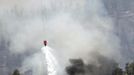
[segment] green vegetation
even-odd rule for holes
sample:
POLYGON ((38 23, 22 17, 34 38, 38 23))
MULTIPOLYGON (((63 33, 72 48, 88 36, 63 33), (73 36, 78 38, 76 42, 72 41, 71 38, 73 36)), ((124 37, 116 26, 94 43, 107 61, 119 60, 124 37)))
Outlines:
POLYGON ((113 75, 134 75, 134 62, 130 63, 127 63, 125 67, 125 71, 124 71, 120 68, 118 67, 113 70, 113 75))
MULTIPOLYGON (((124 70, 122 69, 116 64, 112 65, 114 64, 112 62, 111 66, 107 66, 111 64, 106 65, 108 63, 104 63, 106 64, 104 65, 100 64, 103 66, 98 67, 94 65, 90 64, 86 65, 86 63, 85 65, 82 59, 70 59, 70 63, 72 64, 66 67, 66 71, 68 74, 69 75, 134 75, 134 62, 128 63, 125 65, 125 69, 124 70)), ((14 70, 14 71, 12 75, 20 75, 20 73, 18 69, 14 70)))
POLYGON ((81 59, 71 59, 70 62, 71 64, 70 65, 66 67, 66 71, 68 75, 134 75, 134 62, 128 63, 126 64, 125 69, 120 68, 117 63, 111 62, 113 61, 106 62, 107 60, 104 62, 99 62, 100 64, 101 65, 97 66, 93 64, 84 64, 83 60, 81 59))

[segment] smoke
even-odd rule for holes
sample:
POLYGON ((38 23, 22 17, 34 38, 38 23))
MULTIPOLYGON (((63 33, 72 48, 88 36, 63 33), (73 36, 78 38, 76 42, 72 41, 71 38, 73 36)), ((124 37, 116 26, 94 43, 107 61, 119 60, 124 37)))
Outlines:
POLYGON ((45 64, 46 62, 45 62, 45 59, 43 55, 41 52, 36 53, 28 57, 23 61, 23 63, 22 63, 22 67, 19 68, 20 72, 21 72, 21 74, 24 74, 24 75, 29 75, 29 74, 31 75, 32 74, 32 75, 44 75, 44 74, 47 74, 46 64, 45 64), (30 74, 30 73, 32 73, 30 74), (27 73, 28 73, 28 74, 27 73))
MULTIPOLYGON (((69 64, 68 59, 73 58, 82 58, 85 63, 88 64, 98 60, 98 59, 94 58, 92 54, 94 52, 96 52, 103 56, 108 58, 117 62, 120 62, 122 58, 121 59, 120 48, 120 42, 119 38, 115 35, 114 30, 113 24, 111 19, 108 15, 107 11, 105 9, 101 0, 74 0, 76 1, 70 0, 27 0, 29 1, 23 0, 14 0, 10 2, 7 0, 0 0, 0 11, 2 11, 0 14, 0 27, 1 25, 0 32, 0 39, 4 38, 6 40, 9 42, 9 48, 8 46, 9 51, 13 54, 24 54, 27 52, 35 53, 35 52, 39 51, 42 46, 42 40, 47 39, 49 43, 50 47, 54 48, 61 58, 57 58, 61 63, 62 61, 63 68, 67 66, 69 64)), ((35 74, 37 75, 41 75, 42 71, 44 71, 42 67, 42 63, 41 59, 40 54, 36 54, 29 57, 28 56, 24 62, 23 66, 27 66, 36 67, 36 69, 34 72, 38 70, 39 74, 35 74), (33 62, 35 62, 36 60, 36 64, 35 65, 33 62), (28 64, 32 62, 33 64, 28 64)), ((99 64, 99 62, 95 64, 99 64)))
POLYGON ((91 63, 85 64, 82 59, 70 59, 70 61, 71 65, 68 65, 66 68, 67 73, 70 75, 113 75, 113 70, 115 70, 115 69, 118 65, 115 61, 103 56, 98 53, 92 53, 95 54, 91 57, 97 60, 95 61, 94 61, 91 63))

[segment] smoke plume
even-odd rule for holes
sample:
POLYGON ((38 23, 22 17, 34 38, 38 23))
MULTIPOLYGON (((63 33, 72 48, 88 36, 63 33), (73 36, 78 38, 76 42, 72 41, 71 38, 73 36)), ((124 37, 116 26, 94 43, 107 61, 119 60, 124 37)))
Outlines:
POLYGON ((101 0, 37 0, 13 0, 9 2, 9 0, 0 0, 0 33, 0 42, 2 38, 9 42, 9 46, 8 48, 12 55, 13 54, 24 54, 28 52, 32 53, 36 53, 28 57, 27 56, 22 65, 22 66, 23 71, 27 71, 27 69, 31 67, 35 68, 33 72, 37 71, 39 72, 35 74, 37 75, 43 75, 44 69, 42 65, 42 57, 40 53, 36 54, 37 51, 38 53, 40 49, 43 45, 42 44, 43 39, 48 40, 49 44, 49 46, 53 48, 57 53, 60 57, 56 59, 62 63, 62 69, 69 65, 69 61, 67 61, 71 58, 76 59, 81 58, 84 62, 86 64, 91 64, 95 61, 94 65, 98 65, 103 62, 99 62, 99 56, 97 55, 94 56, 95 53, 98 53, 103 56, 110 60, 112 60, 116 62, 120 62, 122 58, 121 59, 120 46, 120 42, 119 38, 115 35, 114 30, 112 19, 109 16, 101 0), (23 67, 27 67, 28 68, 23 68, 23 67))

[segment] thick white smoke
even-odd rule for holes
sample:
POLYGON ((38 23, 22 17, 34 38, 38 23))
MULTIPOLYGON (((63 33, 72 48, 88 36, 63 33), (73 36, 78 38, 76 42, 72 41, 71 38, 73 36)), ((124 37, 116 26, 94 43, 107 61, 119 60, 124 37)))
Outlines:
MULTIPOLYGON (((9 45, 9 49, 11 53, 20 54, 18 53, 33 52, 37 52, 42 46, 42 42, 45 38, 49 41, 49 45, 54 48, 57 52, 62 58, 58 58, 58 60, 62 62, 65 67, 67 63, 69 58, 81 58, 83 59, 85 63, 89 63, 91 61, 95 61, 95 59, 90 56, 90 53, 95 52, 97 52, 104 56, 108 57, 109 59, 113 59, 118 62, 119 62, 121 58, 120 49, 120 41, 116 35, 114 33, 114 29, 112 21, 108 15, 106 10, 105 9, 101 0, 37 0, 12 0, 10 3, 9 0, 0 0, 0 11, 2 11, 0 14, 0 26, 1 24, 0 32, 1 30, 0 36, 4 37, 10 43, 9 45)), ((25 66, 29 63, 31 63, 36 61, 38 63, 34 64, 30 64, 31 68, 35 66, 39 73, 38 75, 44 71, 43 68, 41 70, 42 64, 41 66, 42 61, 40 59, 40 55, 35 55, 35 58, 34 56, 26 59, 24 62, 28 62, 22 65, 25 66)))

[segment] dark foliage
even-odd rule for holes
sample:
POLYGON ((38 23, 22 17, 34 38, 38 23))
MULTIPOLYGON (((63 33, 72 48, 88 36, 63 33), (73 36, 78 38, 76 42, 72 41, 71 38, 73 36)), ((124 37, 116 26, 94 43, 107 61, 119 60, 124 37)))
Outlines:
POLYGON ((67 67, 66 68, 67 73, 70 75, 76 75, 78 73, 82 73, 83 75, 84 71, 84 64, 82 60, 80 59, 70 59, 70 61, 71 65, 67 67))
POLYGON ((19 70, 17 68, 13 73, 12 75, 20 75, 19 70))

